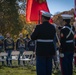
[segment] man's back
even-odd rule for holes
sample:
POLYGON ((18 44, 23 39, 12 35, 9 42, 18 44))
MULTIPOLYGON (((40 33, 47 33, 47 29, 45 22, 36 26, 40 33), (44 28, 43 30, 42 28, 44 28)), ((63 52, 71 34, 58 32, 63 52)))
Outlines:
POLYGON ((55 36, 56 30, 55 32, 55 27, 48 22, 43 22, 43 24, 36 26, 35 30, 32 35, 31 38, 32 40, 40 40, 44 42, 39 42, 37 41, 37 43, 36 54, 40 56, 50 56, 55 54, 55 50, 53 41, 55 36), (45 41, 46 41, 46 42, 45 43, 45 41), (48 41, 48 42, 47 43, 47 41, 48 41), (53 42, 50 42, 51 41, 53 42))
POLYGON ((55 27, 49 23, 47 22, 44 22, 43 24, 36 26, 36 31, 33 33, 33 36, 31 36, 32 39, 36 40, 36 39, 53 39, 56 31, 55 31, 55 27), (35 36, 34 35, 35 35, 35 36), (37 35, 37 36, 36 35, 37 35), (36 36, 36 37, 35 37, 36 36))

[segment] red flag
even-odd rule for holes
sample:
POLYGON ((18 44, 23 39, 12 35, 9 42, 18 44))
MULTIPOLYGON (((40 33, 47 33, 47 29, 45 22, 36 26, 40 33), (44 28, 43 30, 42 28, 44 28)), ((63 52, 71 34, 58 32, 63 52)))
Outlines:
POLYGON ((41 9, 42 10, 49 12, 48 5, 47 7, 47 2, 45 1, 40 2, 40 0, 33 0, 28 0, 27 4, 26 15, 26 20, 29 21, 27 20, 32 21, 36 21, 36 23, 39 19, 39 15, 40 17, 39 13, 41 9), (29 6, 29 2, 31 1, 31 3, 32 3, 30 7, 29 6), (30 10, 28 9, 31 8, 30 10), (29 11, 28 12, 28 10, 29 10, 29 11), (28 13, 29 13, 29 14, 28 15, 28 13))
POLYGON ((31 11, 33 0, 27 0, 26 11, 26 21, 29 22, 30 22, 30 17, 31 11))

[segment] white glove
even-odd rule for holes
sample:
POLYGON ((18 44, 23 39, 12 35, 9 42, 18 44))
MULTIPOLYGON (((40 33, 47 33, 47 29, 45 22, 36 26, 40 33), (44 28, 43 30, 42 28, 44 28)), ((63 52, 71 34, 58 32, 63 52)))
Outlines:
POLYGON ((64 56, 64 54, 62 53, 60 53, 60 57, 63 58, 64 56))

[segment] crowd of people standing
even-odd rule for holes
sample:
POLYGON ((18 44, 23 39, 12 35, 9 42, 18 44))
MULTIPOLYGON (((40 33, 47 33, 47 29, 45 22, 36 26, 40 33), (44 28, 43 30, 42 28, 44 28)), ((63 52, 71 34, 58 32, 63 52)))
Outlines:
MULTIPOLYGON (((0 52, 4 52, 8 53, 6 60, 6 62, 7 66, 11 66, 12 64, 12 60, 9 61, 9 59, 12 59, 11 52, 12 54, 12 51, 16 50, 20 52, 19 56, 18 57, 18 65, 22 65, 20 63, 20 56, 22 56, 24 51, 35 51, 35 41, 31 40, 28 36, 28 35, 27 33, 26 38, 24 38, 22 33, 19 34, 19 37, 15 43, 13 39, 14 38, 12 38, 10 33, 8 33, 6 34, 6 38, 3 37, 5 36, 2 36, 1 32, 0 35, 0 52)), ((4 61, 2 61, 2 65, 5 65, 4 61)), ((4 56, 2 56, 2 59, 4 59, 4 56)))

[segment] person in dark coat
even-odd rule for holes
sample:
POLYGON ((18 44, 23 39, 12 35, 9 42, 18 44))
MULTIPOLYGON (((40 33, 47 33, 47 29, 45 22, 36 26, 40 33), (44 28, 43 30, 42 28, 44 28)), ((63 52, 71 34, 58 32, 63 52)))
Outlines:
POLYGON ((75 21, 73 25, 74 25, 75 29, 75 33, 74 37, 75 41, 75 48, 74 59, 74 65, 76 68, 76 19, 75 17, 75 21))
MULTIPOLYGON (((24 58, 23 55, 23 53, 26 49, 26 43, 24 37, 23 39, 23 34, 21 33, 20 32, 19 37, 17 40, 16 45, 16 50, 20 51, 20 53, 18 57, 18 65, 22 65, 20 63, 20 58, 22 55, 22 58, 24 58)), ((23 65, 25 65, 25 62, 23 60, 23 65)))
POLYGON ((30 40, 28 43, 28 47, 29 51, 31 51, 35 52, 35 45, 36 45, 34 40, 30 40))
POLYGON ((54 54, 55 56, 55 50, 54 43, 53 39, 54 41, 54 37, 56 33, 55 27, 49 23, 49 22, 51 15, 49 12, 43 11, 42 12, 42 16, 41 21, 42 19, 42 24, 37 25, 34 31, 31 36, 32 41, 33 40, 36 40, 37 44, 36 42, 37 46, 36 44, 36 65, 37 75, 52 75, 52 58, 54 54))
POLYGON ((75 42, 75 46, 74 57, 74 64, 76 68, 76 31, 74 36, 75 42))
POLYGON ((14 49, 14 42, 10 35, 10 33, 8 33, 7 32, 6 37, 4 41, 4 48, 5 50, 8 54, 6 59, 7 63, 7 66, 11 66, 12 64, 12 58, 11 54, 14 49))
POLYGON ((73 65, 72 64, 73 60, 74 48, 74 36, 75 30, 74 26, 70 25, 70 21, 73 16, 71 15, 64 14, 62 15, 61 15, 63 19, 64 25, 61 30, 60 33, 60 40, 61 44, 60 51, 60 56, 61 66, 62 74, 65 75, 73 75, 73 65))
POLYGON ((30 41, 29 35, 27 34, 25 39, 26 43, 26 51, 28 51, 29 50, 28 45, 29 40, 30 41))
MULTIPOLYGON (((4 52, 4 48, 2 47, 4 47, 4 43, 2 42, 4 42, 4 38, 0 32, 0 52, 4 52)), ((4 66, 5 65, 3 60, 2 62, 2 66, 4 66)), ((4 56, 0 57, 3 59, 4 59, 4 56)))

